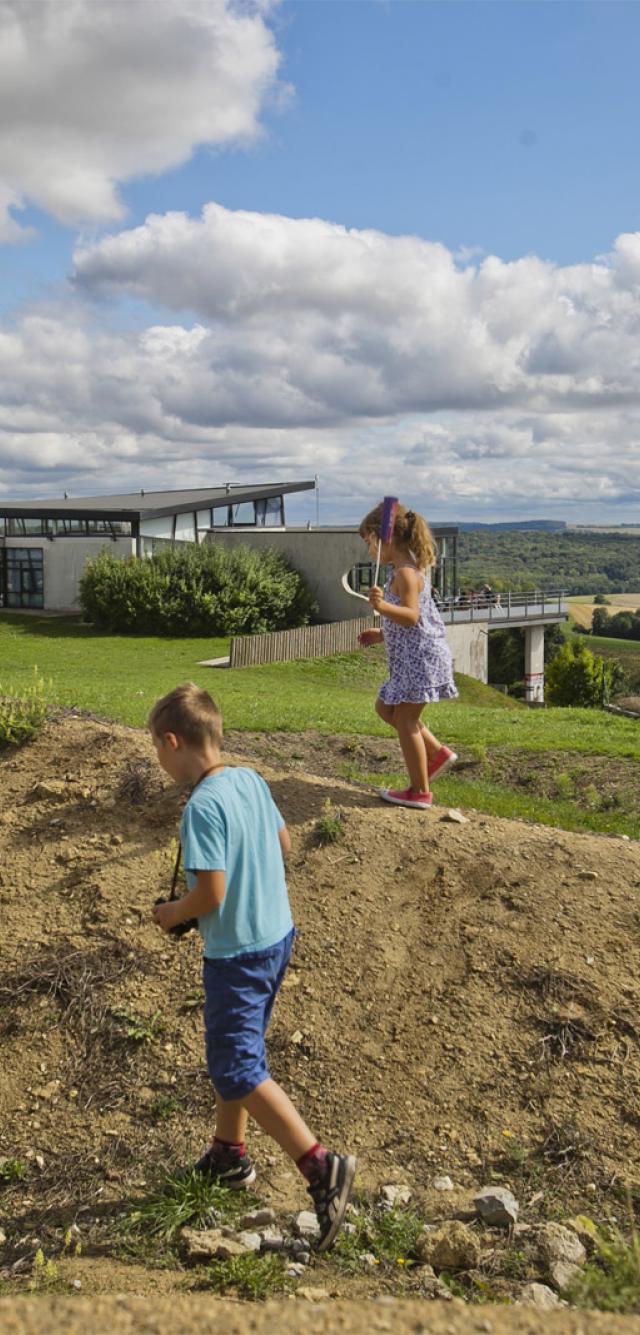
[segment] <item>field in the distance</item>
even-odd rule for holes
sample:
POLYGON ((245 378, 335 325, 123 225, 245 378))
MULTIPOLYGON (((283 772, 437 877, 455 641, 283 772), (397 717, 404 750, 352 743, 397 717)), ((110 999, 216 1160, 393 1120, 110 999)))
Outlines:
MULTIPOLYGON (((570 619, 583 629, 591 629, 593 613, 597 605, 593 602, 593 597, 578 596, 568 599, 570 619)), ((640 606, 640 593, 607 594, 610 606, 604 608, 611 615, 621 611, 636 611, 640 606)))

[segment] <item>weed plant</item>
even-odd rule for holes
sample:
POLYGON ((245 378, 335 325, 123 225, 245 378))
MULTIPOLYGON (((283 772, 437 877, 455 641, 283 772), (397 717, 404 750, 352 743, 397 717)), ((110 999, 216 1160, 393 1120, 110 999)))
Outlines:
POLYGON ((571 1302, 578 1307, 618 1313, 640 1313, 640 1238, 632 1225, 630 1240, 626 1239, 618 1229, 598 1230, 596 1237, 596 1255, 585 1266, 567 1294, 571 1302))
POLYGON ((153 1195, 129 1213, 121 1223, 122 1237, 139 1235, 171 1241, 186 1225, 197 1228, 214 1227, 234 1220, 258 1201, 246 1192, 239 1193, 243 1199, 238 1201, 238 1194, 227 1188, 212 1183, 202 1174, 192 1168, 182 1173, 167 1174, 153 1195))
POLYGON ((220 1295, 233 1291, 241 1299, 252 1301, 260 1301, 276 1295, 281 1295, 292 1290, 293 1286, 286 1274, 286 1262, 281 1256, 270 1254, 263 1256, 252 1253, 216 1263, 207 1268, 206 1278, 200 1286, 220 1295))
POLYGON ((36 671, 33 675, 31 683, 24 686, 18 696, 6 693, 0 682, 0 748, 10 746, 19 748, 35 738, 41 730, 47 715, 47 703, 45 691, 45 683, 36 671))
POLYGON ((342 812, 338 811, 332 812, 331 805, 328 799, 325 805, 324 813, 314 824, 314 836, 317 843, 321 846, 325 846, 336 843, 343 839, 345 834, 344 817, 342 812))

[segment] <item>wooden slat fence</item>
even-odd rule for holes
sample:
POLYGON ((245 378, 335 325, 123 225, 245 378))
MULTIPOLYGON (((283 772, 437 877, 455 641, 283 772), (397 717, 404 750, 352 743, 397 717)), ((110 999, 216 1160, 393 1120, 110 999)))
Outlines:
POLYGON ((354 652, 358 647, 358 636, 363 630, 372 628, 371 616, 349 620, 270 633, 236 637, 231 641, 229 668, 237 668, 300 659, 328 656, 339 653, 354 652))

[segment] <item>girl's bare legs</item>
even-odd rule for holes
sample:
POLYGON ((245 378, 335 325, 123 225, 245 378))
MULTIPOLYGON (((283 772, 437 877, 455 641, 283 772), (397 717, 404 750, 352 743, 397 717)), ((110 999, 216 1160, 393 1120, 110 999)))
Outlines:
MULTIPOLYGON (((420 722, 419 727, 425 749, 427 770, 429 766, 429 761, 434 759, 441 748, 441 744, 425 725, 420 722)), ((376 712, 384 721, 397 730, 396 715, 397 706, 388 706, 377 697, 375 706, 376 712)), ((428 789, 423 789, 422 791, 428 791, 428 789)))
POLYGON ((428 792, 429 788, 426 744, 422 734, 420 716, 424 705, 404 702, 395 706, 393 724, 397 731, 400 744, 409 776, 411 789, 415 792, 428 792))
POLYGON ((441 744, 422 722, 420 728, 427 755, 427 762, 434 759, 436 755, 441 749, 441 744))

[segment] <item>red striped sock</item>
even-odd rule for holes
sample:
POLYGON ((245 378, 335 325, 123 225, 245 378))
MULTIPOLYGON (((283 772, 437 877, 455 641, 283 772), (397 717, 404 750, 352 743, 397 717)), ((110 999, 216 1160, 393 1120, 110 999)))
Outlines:
POLYGON ((245 1142, 229 1142, 215 1135, 213 1143, 213 1147, 214 1153, 222 1155, 227 1154, 234 1156, 243 1157, 245 1153, 245 1142))
POLYGON ((296 1161, 298 1167, 305 1179, 310 1182, 320 1176, 327 1157, 327 1152, 321 1144, 316 1143, 296 1161))

